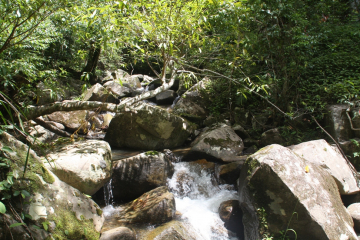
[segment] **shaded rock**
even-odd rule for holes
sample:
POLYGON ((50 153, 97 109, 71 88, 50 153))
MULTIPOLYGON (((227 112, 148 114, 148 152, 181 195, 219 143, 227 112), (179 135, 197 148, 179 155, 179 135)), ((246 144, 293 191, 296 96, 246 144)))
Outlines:
POLYGON ((255 145, 256 146, 260 146, 260 140, 258 140, 250 138, 247 138, 243 140, 245 148, 246 147, 250 147, 255 145))
POLYGON ((110 81, 108 82, 107 82, 103 85, 106 90, 114 95, 119 98, 127 97, 131 96, 132 90, 132 89, 123 85, 123 86, 117 81, 110 81))
POLYGON ((347 207, 347 209, 353 220, 354 224, 354 228, 356 232, 360 232, 360 203, 354 203, 347 207))
POLYGON ((144 194, 130 203, 121 213, 119 222, 132 223, 139 223, 156 224, 168 222, 174 218, 176 210, 175 205, 175 200, 173 194, 169 192, 167 186, 163 186, 154 189, 144 194))
POLYGON ((232 127, 232 128, 235 132, 240 138, 245 139, 250 138, 250 135, 249 134, 241 125, 237 124, 233 126, 232 127))
POLYGON ((35 125, 37 126, 31 127, 29 129, 29 134, 33 140, 29 140, 31 139, 28 137, 29 141, 33 143, 35 138, 37 142, 46 143, 48 143, 54 140, 58 137, 55 133, 51 132, 43 127, 39 125, 35 125))
POLYGON ((255 113, 257 114, 253 114, 251 120, 251 125, 253 129, 262 129, 263 131, 270 128, 267 125, 267 123, 269 119, 269 114, 267 113, 255 113))
POLYGON ((111 179, 111 148, 107 142, 98 140, 87 140, 69 144, 63 146, 47 156, 48 159, 51 159, 51 164, 48 166, 55 175, 61 180, 84 193, 88 195, 92 195, 98 190, 107 182, 111 179))
MULTIPOLYGON (((244 148, 243 154, 246 155, 250 155, 254 153, 259 149, 256 145, 253 145, 249 147, 245 149, 244 148)), ((244 139, 244 143, 245 145, 245 141, 244 139)))
POLYGON ((171 105, 174 101, 177 96, 176 93, 172 90, 167 90, 160 93, 161 94, 156 95, 156 103, 159 105, 171 105))
POLYGON ((359 172, 360 169, 360 154, 357 153, 360 153, 360 139, 358 138, 354 138, 349 141, 343 141, 339 142, 339 144, 341 148, 353 165, 359 172))
POLYGON ((244 229, 242 221, 243 214, 238 200, 227 200, 229 201, 222 202, 220 205, 218 210, 220 218, 225 224, 225 228, 237 234, 237 235, 241 240, 244 239, 244 229))
POLYGON ((79 129, 80 129, 80 132, 86 132, 88 128, 88 123, 86 119, 88 115, 88 111, 84 110, 80 110, 76 111, 72 111, 68 112, 61 111, 55 112, 49 115, 47 115, 49 120, 63 124, 65 127, 71 131, 75 131, 79 129))
POLYGON ((232 128, 222 123, 221 125, 210 128, 207 129, 198 136, 191 145, 192 145, 191 152, 188 154, 194 154, 199 153, 204 154, 206 159, 209 159, 206 156, 224 161, 225 162, 237 161, 244 147, 242 140, 233 130, 232 128))
POLYGON ((235 162, 234 162, 222 165, 219 168, 219 178, 224 182, 222 183, 232 184, 236 184, 236 182, 240 175, 241 165, 242 167, 243 162, 237 162, 239 161, 235 162))
POLYGON ((138 149, 144 149, 153 150, 169 148, 174 148, 182 145, 193 131, 193 125, 192 125, 182 118, 170 113, 165 110, 158 107, 147 104, 143 102, 139 102, 132 106, 133 111, 124 113, 116 116, 113 118, 109 126, 105 139, 113 147, 126 147, 138 149))
POLYGON ((261 135, 260 144, 261 146, 265 146, 273 144, 286 145, 286 140, 282 137, 280 132, 278 128, 274 128, 276 129, 271 129, 266 131, 261 135))
POLYGON ((335 105, 331 105, 327 107, 328 113, 325 118, 326 125, 330 134, 334 137, 335 140, 340 141, 348 140, 353 137, 353 133, 350 126, 350 123, 346 115, 346 110, 349 106, 346 104, 337 104, 335 105))
POLYGON ((113 175, 112 179, 113 195, 115 201, 133 200, 146 192, 158 187, 166 185, 167 178, 170 178, 173 174, 174 170, 173 165, 166 156, 165 154, 152 151, 153 152, 142 153, 133 157, 120 160, 113 163, 113 175))
POLYGON ((106 89, 101 85, 98 83, 94 85, 89 89, 85 92, 83 100, 86 101, 98 101, 103 102, 116 103, 116 98, 106 89))
POLYGON ((206 87, 207 81, 203 80, 196 84, 183 94, 180 99, 175 105, 173 111, 174 113, 184 117, 192 121, 199 121, 203 120, 207 117, 208 113, 207 109, 205 108, 206 104, 206 99, 202 93, 201 92, 206 89, 206 87))
POLYGON ((354 176, 354 174, 349 166, 346 161, 341 154, 333 149, 325 140, 321 139, 302 143, 297 145, 287 147, 294 152, 308 161, 318 165, 318 166, 322 167, 331 174, 336 182, 341 194, 353 194, 360 191, 359 187, 357 185, 357 180, 354 176))
POLYGON ((279 232, 286 229, 293 229, 297 234, 297 239, 358 239, 353 229, 353 221, 343 205, 340 196, 336 183, 330 174, 322 168, 301 158, 290 150, 279 145, 274 144, 263 148, 248 158, 242 169, 239 184, 240 205, 244 213, 243 221, 245 229, 245 239, 260 239, 266 234, 274 234, 275 238, 279 232), (296 212, 297 217, 291 217, 296 212))
POLYGON ((251 116, 247 110, 243 108, 235 107, 234 112, 234 119, 235 123, 240 124, 238 125, 244 126, 251 125, 251 116))
POLYGON ((0 228, 1 226, 0 235, 0 240, 21 239, 21 240, 40 239, 46 239, 50 234, 43 229, 36 229, 30 226, 27 231, 26 227, 20 226, 9 228, 10 225, 18 223, 11 215, 7 214, 1 214, 0 217, 0 228), (31 232, 31 237, 30 235, 31 232))
MULTIPOLYGON (((40 82, 36 87, 37 89, 36 93, 37 97, 37 103, 38 105, 42 105, 57 102, 55 101, 60 101, 64 100, 64 95, 66 95, 65 92, 61 91, 53 91, 50 86, 45 86, 44 82, 40 82)), ((58 85, 57 88, 61 85, 57 84, 58 85)))
POLYGON ((190 240, 194 240, 198 239, 196 237, 195 230, 189 225, 179 221, 174 220, 165 224, 155 228, 155 229, 148 233, 144 238, 146 240, 151 240, 155 239, 160 240, 176 240, 183 239, 190 240))
MULTIPOLYGON (((355 129, 359 129, 360 127, 360 108, 358 107, 356 108, 351 109, 350 114, 351 119, 353 126, 355 129)), ((360 131, 354 131, 352 130, 354 136, 358 138, 360 137, 360 131)))
POLYGON ((130 229, 126 227, 118 227, 113 229, 112 229, 102 233, 100 239, 101 240, 137 240, 135 232, 130 229))
MULTIPOLYGON (((86 238, 95 240, 99 238, 101 229, 104 221, 104 217, 100 208, 96 203, 76 189, 61 181, 46 168, 36 154, 30 149, 29 154, 27 170, 23 181, 18 180, 14 181, 13 190, 17 190, 26 189, 31 195, 25 198, 24 201, 13 203, 14 207, 22 208, 24 214, 29 214, 32 219, 27 226, 36 225, 42 227, 42 222, 46 221, 50 222, 48 231, 53 239, 80 239, 85 238, 85 230, 86 232, 86 238), (51 227, 54 223, 56 227, 51 227), (65 234, 66 229, 67 235, 65 234)), ((0 136, 1 145, 10 147, 14 152, 8 153, 11 160, 11 165, 10 169, 16 176, 22 174, 28 150, 28 146, 18 141, 7 133, 3 132, 0 136)), ((46 239, 39 235, 40 237, 35 239, 46 239)))

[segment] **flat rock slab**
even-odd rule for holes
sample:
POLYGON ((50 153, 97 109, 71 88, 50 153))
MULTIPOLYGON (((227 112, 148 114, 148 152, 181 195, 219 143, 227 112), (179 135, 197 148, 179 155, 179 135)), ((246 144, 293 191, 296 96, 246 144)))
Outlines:
POLYGON ((87 140, 66 145, 62 147, 55 152, 48 155, 47 158, 52 161, 48 166, 54 174, 58 176, 63 181, 84 193, 92 196, 98 190, 107 182, 110 180, 112 171, 111 156, 111 148, 107 142, 98 140, 87 140))
POLYGON ((337 184, 341 194, 345 195, 352 194, 356 193, 360 191, 359 187, 357 186, 357 182, 351 169, 346 161, 343 157, 339 152, 334 150, 325 140, 321 139, 302 143, 297 145, 287 147, 294 152, 308 161, 316 164, 322 167, 330 173, 333 177, 337 184))
POLYGON ((264 237, 264 235, 260 236, 258 234, 270 233, 277 236, 281 230, 292 229, 297 233, 297 239, 358 239, 353 229, 353 221, 343 204, 341 200, 338 188, 332 176, 325 170, 317 165, 305 160, 287 148, 274 144, 262 149, 248 158, 242 169, 239 184, 240 205, 244 213, 245 239, 256 239, 264 237), (296 211, 296 217, 292 216, 296 211))

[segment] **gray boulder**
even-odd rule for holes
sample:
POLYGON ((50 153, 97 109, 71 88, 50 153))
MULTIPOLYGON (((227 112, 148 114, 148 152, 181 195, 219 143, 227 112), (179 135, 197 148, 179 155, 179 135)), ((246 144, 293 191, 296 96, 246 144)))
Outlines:
POLYGON ((159 224, 167 222, 172 220, 175 216, 176 209, 175 206, 175 200, 173 194, 169 192, 167 186, 163 186, 154 189, 144 194, 138 198, 128 204, 120 214, 120 222, 127 223, 138 223, 155 224, 159 224))
MULTIPOLYGON (((49 227, 48 232, 50 236, 38 232, 36 239, 49 239, 49 237, 55 239, 80 239, 85 238, 94 240, 99 238, 101 229, 104 221, 104 217, 100 208, 96 203, 76 189, 61 181, 46 168, 34 151, 30 150, 29 153, 27 170, 23 181, 19 180, 14 181, 13 190, 17 190, 26 189, 31 195, 21 202, 13 202, 14 207, 20 207, 23 213, 32 216, 28 225, 36 225, 42 227, 42 223, 47 221, 49 227)), ((1 145, 11 148, 14 152, 8 153, 11 163, 10 169, 14 174, 14 176, 19 176, 23 174, 23 169, 26 159, 26 155, 28 151, 28 146, 18 141, 7 133, 3 132, 0 136, 1 145)), ((0 236, 4 234, 9 229, 5 227, 0 229, 0 236)), ((16 228, 23 228, 22 225, 16 228)), ((16 238, 19 239, 28 239, 26 238, 16 238)))
MULTIPOLYGON (((267 234, 274 234, 274 238, 278 236, 280 231, 288 229, 293 229, 297 234, 297 239, 358 239, 353 229, 353 222, 351 217, 346 210, 342 203, 337 185, 331 175, 325 170, 317 165, 303 159, 287 148, 274 144, 263 148, 248 158, 242 169, 239 184, 240 205, 244 213, 243 221, 245 229, 245 239, 260 239, 267 234), (296 217, 292 216, 296 213, 296 217)), ((291 236, 291 230, 287 233, 291 236)))
POLYGON ((117 81, 108 81, 110 82, 106 82, 103 86, 106 90, 119 98, 121 98, 131 96, 132 90, 132 89, 123 85, 123 86, 117 81))
MULTIPOLYGON (((322 167, 331 174, 336 182, 341 194, 346 195, 352 194, 356 193, 360 191, 359 187, 357 185, 357 178, 354 177, 354 174, 346 161, 343 157, 339 152, 334 150, 325 140, 321 139, 302 143, 297 145, 287 147, 290 149, 301 157, 308 161, 318 165, 318 166, 322 167)), ((354 173, 357 174, 357 172, 354 173)))
POLYGON ((206 85, 209 82, 204 80, 199 82, 192 87, 182 95, 180 99, 175 105, 173 109, 174 113, 184 117, 192 121, 199 121, 203 120, 207 117, 208 113, 208 111, 206 108, 206 99, 202 91, 206 89, 206 85))
POLYGON ((87 132, 89 125, 87 121, 88 111, 84 110, 80 110, 76 111, 71 111, 67 112, 61 111, 54 112, 48 115, 47 116, 50 121, 61 123, 63 125, 68 129, 71 131, 75 131, 79 129, 79 132, 87 132))
POLYGON ((132 200, 149 191, 155 188, 166 185, 167 178, 171 178, 174 172, 173 165, 165 154, 153 151, 145 153, 142 153, 133 157, 120 160, 113 163, 113 175, 112 179, 113 193, 114 200, 121 201, 128 200, 132 200))
POLYGON ((101 234, 100 240, 136 240, 136 233, 132 230, 130 228, 124 227, 119 227, 106 231, 101 234))
POLYGON ((347 207, 347 209, 353 220, 354 224, 354 228, 356 232, 360 232, 360 203, 354 203, 347 207))
POLYGON ((57 149, 46 157, 50 160, 50 164, 47 164, 49 168, 58 178, 71 186, 88 195, 92 195, 100 189, 104 184, 110 180, 111 176, 111 148, 107 142, 98 140, 87 140, 69 144, 68 144, 57 149))
POLYGON ((106 134, 105 139, 113 147, 121 148, 122 147, 127 147, 137 149, 155 150, 160 149, 180 147, 194 130, 194 126, 182 118, 170 113, 163 109, 143 102, 139 102, 131 106, 133 107, 131 112, 125 112, 114 117, 110 124, 106 134))
POLYGON ((261 146, 265 146, 273 144, 285 145, 286 143, 286 141, 282 136, 278 128, 274 128, 266 131, 263 133, 262 134, 260 140, 260 144, 261 146))
POLYGON ((98 101, 103 102, 116 103, 116 98, 111 94, 113 93, 104 88, 101 84, 98 83, 92 86, 92 87, 85 92, 83 100, 86 101, 98 101))
POLYGON ((171 105, 174 101, 177 95, 176 95, 175 91, 171 90, 167 90, 160 93, 161 94, 156 95, 156 103, 159 105, 171 105))
POLYGON ((216 125, 211 128, 207 128, 192 142, 191 147, 192 145, 189 155, 204 155, 204 158, 209 158, 221 160, 225 162, 230 162, 240 160, 240 155, 244 147, 242 140, 234 131, 230 126, 223 124, 219 125, 216 125))
POLYGON ((173 220, 156 228, 145 235, 143 239, 146 240, 151 240, 155 239, 160 240, 177 240, 181 239, 192 240, 196 240, 197 238, 195 231, 191 226, 182 222, 175 220, 173 220))
POLYGON ((351 130, 350 123, 347 116, 346 115, 346 110, 349 106, 346 104, 337 104, 335 105, 331 105, 327 107, 328 113, 325 118, 326 125, 328 128, 329 133, 333 136, 336 141, 345 141, 351 139, 353 136, 353 131, 351 130))

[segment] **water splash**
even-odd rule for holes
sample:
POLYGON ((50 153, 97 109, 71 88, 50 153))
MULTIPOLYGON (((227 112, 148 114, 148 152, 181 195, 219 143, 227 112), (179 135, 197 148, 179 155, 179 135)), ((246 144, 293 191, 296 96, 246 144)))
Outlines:
POLYGON ((113 193, 112 188, 113 190, 112 183, 112 178, 106 185, 105 184, 103 188, 104 190, 104 194, 105 206, 108 206, 113 204, 113 193))
POLYGON ((171 192, 175 195, 176 207, 178 211, 182 213, 182 219, 192 225, 198 234, 197 239, 209 240, 212 239, 220 240, 237 239, 236 237, 225 228, 223 223, 218 214, 218 208, 221 202, 233 199, 239 199, 236 191, 231 189, 229 185, 223 185, 217 186, 213 184, 212 178, 212 174, 196 165, 184 162, 175 164, 175 172, 172 178, 168 180, 168 186, 171 192))

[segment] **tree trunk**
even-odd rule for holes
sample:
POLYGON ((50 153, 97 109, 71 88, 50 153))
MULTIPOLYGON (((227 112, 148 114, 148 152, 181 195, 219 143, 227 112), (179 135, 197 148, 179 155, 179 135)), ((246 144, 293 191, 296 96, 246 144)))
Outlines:
POLYGON ((96 72, 95 73, 96 68, 99 58, 101 51, 101 47, 92 43, 89 52, 86 66, 84 68, 82 71, 82 73, 88 73, 90 78, 89 79, 91 85, 95 84, 97 79, 96 72))

